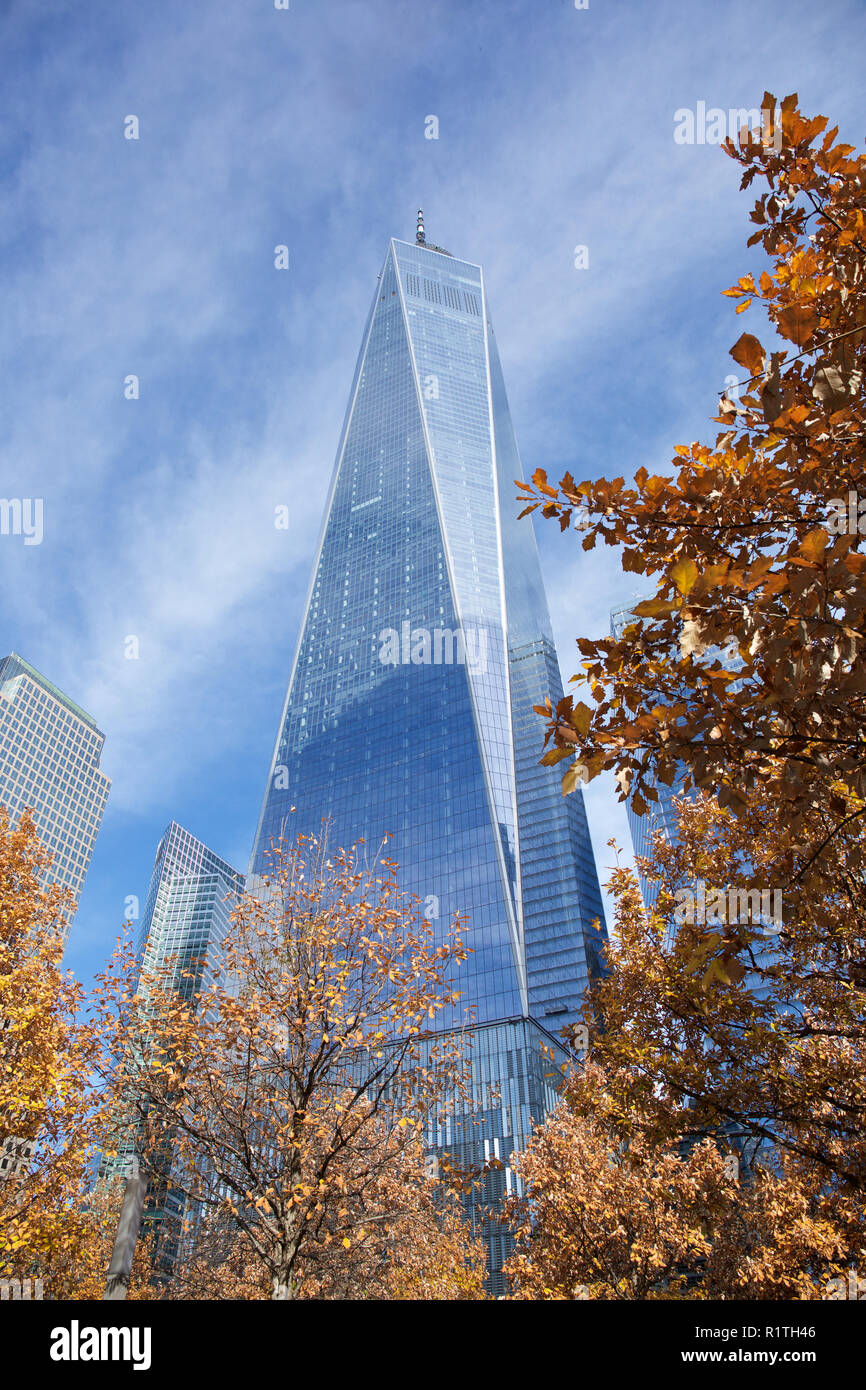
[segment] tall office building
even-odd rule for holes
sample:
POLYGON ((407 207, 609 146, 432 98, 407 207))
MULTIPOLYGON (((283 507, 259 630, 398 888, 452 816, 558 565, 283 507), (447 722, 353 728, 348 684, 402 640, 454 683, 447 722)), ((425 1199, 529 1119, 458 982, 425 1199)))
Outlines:
MULTIPOLYGON (((41 841, 52 851, 53 860, 45 880, 69 888, 78 904, 110 789, 110 780, 98 769, 104 738, 93 718, 14 652, 0 661, 0 805, 5 806, 14 824, 24 809, 31 808, 41 841)), ((67 935, 74 911, 66 919, 67 935)))
MULTIPOLYGON (((507 1157, 551 1105, 555 1092, 542 1050, 566 1024, 576 1023, 587 983, 602 969, 603 910, 581 793, 563 799, 556 774, 539 766, 543 725, 531 705, 562 696, 560 676, 531 521, 517 521, 514 480, 522 476, 481 269, 426 243, 421 217, 415 245, 392 239, 380 273, 356 369, 250 866, 251 876, 265 873, 271 840, 319 831, 327 815, 331 844, 347 846, 363 836, 371 849, 390 831, 389 853, 400 865, 401 886, 422 898, 427 917, 444 929, 456 910, 468 919, 469 960, 460 970, 461 1005, 442 1026, 457 1026, 473 1011, 475 1080, 498 1088, 500 1099, 462 1138, 451 1132, 442 1142, 466 1162, 497 1156, 505 1167, 491 1178, 488 1196, 495 1202, 513 1182, 507 1157)), ((489 1228, 494 1289, 502 1256, 500 1231, 489 1228)))
POLYGON ((215 960, 229 925, 231 911, 244 890, 244 876, 173 820, 161 838, 156 854, 144 910, 138 929, 136 945, 139 971, 154 971, 171 960, 176 989, 190 996, 197 992, 215 960))
MULTIPOLYGON (((170 966, 170 984, 185 997, 193 998, 209 978, 229 926, 231 912, 245 888, 244 876, 173 820, 159 841, 136 943, 139 983, 143 973, 170 966)), ((170 1185, 171 1165, 169 1161, 163 1181, 150 1182, 142 1231, 159 1235, 157 1258, 162 1268, 168 1270, 175 1255, 185 1203, 177 1188, 170 1185)), ((134 1125, 116 1138, 116 1155, 102 1160, 99 1175, 102 1182, 128 1173, 138 1144, 134 1125)))

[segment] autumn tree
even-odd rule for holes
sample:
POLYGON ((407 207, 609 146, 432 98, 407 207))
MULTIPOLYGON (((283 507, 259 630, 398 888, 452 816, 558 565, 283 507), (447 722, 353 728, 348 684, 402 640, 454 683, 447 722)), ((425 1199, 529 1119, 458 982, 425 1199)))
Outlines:
MULTIPOLYGON (((348 1184, 339 1215, 339 1227, 345 1238, 313 1241, 303 1250, 297 1265, 297 1296, 302 1299, 414 1301, 423 1300, 483 1300, 486 1253, 483 1241, 472 1235, 458 1198, 432 1174, 417 1144, 396 1155, 383 1152, 379 1176, 364 1186, 348 1184)), ((218 1214, 199 1224, 180 1245, 180 1253, 162 1296, 171 1299, 270 1299, 273 1283, 269 1268, 234 1221, 218 1214)), ((390 1142, 383 1126, 378 1129, 383 1150, 390 1142)), ((369 1168, 368 1156, 361 1160, 369 1168)))
POLYGON ((743 167, 742 188, 760 179, 766 186, 750 214, 756 229, 748 241, 767 254, 763 268, 745 274, 723 293, 737 300, 736 313, 761 311, 775 342, 744 331, 730 351, 748 376, 738 397, 722 393, 715 418, 722 427, 713 444, 677 445, 673 474, 651 475, 642 467, 629 487, 623 478, 577 481, 568 473, 553 487, 542 469, 523 488, 526 509, 576 528, 587 551, 600 542, 620 547, 623 570, 654 579, 656 594, 634 607, 634 618, 619 638, 579 639, 583 670, 572 679, 587 684, 589 704, 574 695, 547 709, 550 764, 572 757, 563 782, 564 793, 609 768, 639 814, 658 797, 657 783, 707 789, 738 814, 750 788, 761 787, 795 831, 817 800, 842 824, 848 803, 829 789, 836 782, 859 799, 853 815, 866 806, 866 663, 862 658, 866 629, 866 485, 864 397, 866 354, 866 157, 840 141, 824 117, 805 118, 791 95, 780 104, 767 92, 764 129, 727 142, 727 153, 743 167))
POLYGON ((641 1127, 640 1097, 632 1092, 628 1113, 621 1108, 620 1079, 590 1063, 536 1133, 515 1166, 526 1195, 512 1201, 510 1215, 516 1226, 516 1250, 504 1267, 514 1297, 521 1299, 655 1300, 676 1298, 760 1300, 821 1299, 864 1254, 862 1202, 851 1195, 842 1213, 837 1202, 829 1220, 814 1175, 784 1156, 772 1166, 743 1167, 735 1150, 708 1136, 687 1147, 641 1127))
MULTIPOLYGON (((74 1227, 58 1251, 45 1292, 47 1296, 78 1301, 101 1301, 106 1294, 106 1277, 120 1218, 125 1183, 120 1177, 94 1185, 91 1181, 85 1190, 76 1197, 74 1227)), ((154 1242, 145 1238, 138 1241, 125 1294, 127 1300, 149 1301, 161 1297, 163 1288, 154 1256, 154 1242)))
POLYGON ((609 1299, 640 1300, 686 1294, 689 1276, 710 1253, 709 1220, 730 1211, 733 1185, 726 1179, 725 1158, 712 1141, 703 1141, 685 1159, 674 1144, 662 1144, 629 1129, 606 1088, 604 1070, 591 1064, 572 1086, 514 1163, 526 1195, 512 1201, 510 1215, 516 1226, 516 1249, 504 1268, 514 1296, 523 1299, 609 1299), (592 1103, 587 1106, 582 1084, 593 1085, 592 1103))
POLYGON ((265 1269, 271 1298, 296 1298, 311 1288, 329 1290, 352 1278, 346 1252, 385 1252, 400 1256, 407 1283, 422 1268, 425 1238, 430 1250, 453 1237, 461 1266, 476 1259, 455 1226, 435 1227, 426 1189, 411 1163, 439 1111, 460 1093, 464 1066, 454 1037, 431 1035, 431 1023, 460 999, 451 974, 466 955, 458 921, 440 939, 397 885, 395 864, 383 857, 368 870, 357 852, 329 854, 322 842, 301 836, 293 849, 277 845, 270 874, 235 909, 222 960, 196 1001, 177 993, 169 974, 142 979, 138 1026, 131 1028, 124 1065, 136 1102, 142 1159, 162 1171, 151 1155, 171 1153, 171 1182, 187 1202, 188 1220, 242 1237, 253 1270, 265 1269))
POLYGON ((0 812, 0 1277, 41 1279, 46 1297, 72 1297, 110 1249, 111 1212, 93 1207, 90 1172, 104 1134, 117 1036, 131 963, 128 952, 121 947, 90 995, 61 966, 64 926, 73 905, 69 891, 43 883, 52 858, 38 838, 32 816, 26 811, 13 826, 4 808, 0 812))
POLYGON ((518 1163, 528 1191, 518 1218, 518 1249, 510 1268, 520 1297, 572 1297, 575 1283, 587 1287, 586 1297, 821 1298, 829 1282, 866 1257, 866 927, 866 889, 861 868, 863 825, 855 800, 839 787, 836 794, 846 799, 847 824, 826 846, 826 812, 810 807, 796 836, 809 854, 824 846, 811 874, 783 893, 777 919, 764 910, 775 886, 788 880, 794 834, 780 834, 776 809, 751 792, 737 817, 706 796, 678 800, 679 832, 674 843, 658 832, 651 856, 640 865, 659 888, 655 908, 645 912, 632 871, 620 868, 612 876, 617 925, 609 949, 611 973, 593 989, 590 1063, 570 1076, 562 1103, 518 1163))

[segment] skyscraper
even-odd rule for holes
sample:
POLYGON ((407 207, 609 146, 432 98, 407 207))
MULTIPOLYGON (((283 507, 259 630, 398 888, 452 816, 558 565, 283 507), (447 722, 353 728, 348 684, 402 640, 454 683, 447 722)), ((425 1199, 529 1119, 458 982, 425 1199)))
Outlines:
MULTIPOLYGON (((426 243, 421 217, 416 243, 390 241, 363 338, 250 866, 252 875, 263 874, 271 840, 319 830, 327 815, 332 843, 347 846, 363 836, 372 850, 388 831, 403 887, 422 898, 426 917, 445 926, 456 911, 468 918, 469 959, 459 974, 464 997, 445 1025, 458 1026, 472 1010, 476 1075, 501 1093, 471 1137, 445 1137, 467 1162, 494 1155, 506 1164, 489 1193, 494 1200, 512 1184, 507 1158, 549 1106, 555 1093, 540 1048, 566 1025, 576 1023, 587 982, 602 969, 603 909, 580 791, 563 800, 557 776, 539 765, 543 725, 531 705, 561 698, 561 681, 531 522, 517 520, 514 480, 522 476, 481 269, 426 243)), ((490 1234, 494 1272, 503 1253, 490 1234)))
MULTIPOLYGON (((191 998, 198 992, 216 962, 229 925, 230 913, 244 890, 244 876, 173 820, 160 839, 136 941, 139 981, 143 972, 155 972, 165 965, 171 968, 170 982, 184 997, 191 998)), ((148 1229, 158 1228, 170 1218, 165 1236, 161 1235, 159 1257, 167 1267, 173 1256, 184 1205, 181 1195, 167 1184, 171 1173, 166 1171, 164 1183, 151 1182, 144 1222, 148 1229)), ((102 1160, 99 1177, 104 1181, 126 1172, 136 1151, 136 1135, 134 1126, 116 1138, 116 1156, 102 1160)))
MULTIPOLYGON (((53 861, 45 880, 69 888, 78 903, 109 793, 110 781, 98 768, 104 737, 91 717, 22 658, 13 653, 0 661, 0 804, 5 806, 14 824, 24 809, 31 808, 41 841, 52 851, 53 861)), ((67 935, 74 912, 66 918, 67 935)))
POLYGON ((170 960, 173 965, 177 988, 189 995, 197 991, 216 956, 228 928, 231 910, 244 890, 244 876, 173 820, 162 836, 157 849, 144 911, 138 929, 136 947, 140 971, 154 971, 170 960))

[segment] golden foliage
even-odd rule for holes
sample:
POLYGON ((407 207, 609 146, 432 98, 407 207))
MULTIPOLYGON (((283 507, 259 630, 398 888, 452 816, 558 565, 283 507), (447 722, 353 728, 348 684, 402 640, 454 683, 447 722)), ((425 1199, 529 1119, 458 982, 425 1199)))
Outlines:
POLYGON ((301 837, 292 851, 276 846, 271 875, 236 908, 222 963, 194 1003, 175 990, 173 969, 142 981, 136 1025, 129 1030, 124 1065, 136 1101, 142 1152, 155 1171, 170 1150, 171 1183, 182 1193, 198 1235, 177 1289, 210 1289, 223 1265, 229 1287, 275 1298, 360 1296, 427 1297, 477 1297, 479 1254, 456 1213, 433 1202, 430 1182, 419 1176, 421 1138, 439 1108, 462 1089, 463 1063, 457 1041, 429 1033, 436 1016, 459 1003, 450 973, 467 956, 458 921, 440 940, 397 885, 394 863, 382 858, 368 871, 353 853, 329 854, 315 839, 301 837), (218 1252, 204 1260, 201 1243, 205 1231, 218 1252))
MULTIPOLYGON (((615 870, 616 926, 608 953, 611 972, 593 992, 591 1060, 572 1074, 562 1102, 518 1162, 527 1195, 514 1209, 519 1246, 508 1267, 517 1297, 813 1299, 827 1297, 828 1282, 866 1260, 866 928, 866 887, 860 867, 861 820, 853 820, 824 847, 813 875, 803 876, 783 897, 780 923, 736 917, 722 905, 718 921, 679 921, 680 897, 700 880, 740 903, 739 890, 779 882, 789 871, 791 840, 779 836, 776 811, 751 794, 737 818, 708 798, 679 801, 679 835, 673 844, 660 832, 642 869, 659 887, 656 908, 647 916, 632 872, 615 870)), ((800 855, 813 856, 826 839, 826 817, 814 808, 805 817, 800 855)))
MULTIPOLYGON (((656 799, 656 782, 670 785, 685 769, 687 785, 712 791, 738 815, 744 790, 758 785, 779 802, 782 816, 792 828, 835 780, 866 802, 866 660, 866 472, 864 390, 866 359, 866 157, 840 141, 824 117, 806 120, 792 95, 781 103, 781 142, 748 137, 726 150, 744 169, 741 188, 760 178, 767 186, 751 215, 768 267, 723 291, 743 308, 762 309, 781 343, 777 349, 744 332, 730 352, 748 375, 737 398, 722 394, 716 419, 722 428, 713 446, 697 443, 676 446, 673 475, 653 476, 639 468, 631 488, 621 479, 577 482, 567 473, 555 489, 539 469, 521 500, 567 529, 576 518, 585 550, 600 542, 621 547, 623 570, 655 578, 656 596, 636 606, 635 618, 620 638, 579 639, 583 670, 573 680, 588 684, 595 705, 588 728, 583 706, 567 696, 556 709, 542 706, 555 747, 576 752, 589 778, 613 769, 639 814, 656 799)), ((775 98, 767 92, 763 110, 775 110, 775 98)))
POLYGON ((64 917, 71 907, 71 895, 57 886, 42 887, 42 879, 51 857, 39 843, 32 817, 26 812, 16 827, 11 826, 5 809, 0 807, 0 1154, 9 1164, 0 1179, 0 1278, 41 1278, 46 1298, 102 1296, 91 1291, 108 1263, 110 1214, 92 1203, 90 1170, 104 1133, 110 1093, 103 1080, 111 1074, 119 1019, 130 967, 129 952, 120 949, 90 997, 61 966, 64 917))

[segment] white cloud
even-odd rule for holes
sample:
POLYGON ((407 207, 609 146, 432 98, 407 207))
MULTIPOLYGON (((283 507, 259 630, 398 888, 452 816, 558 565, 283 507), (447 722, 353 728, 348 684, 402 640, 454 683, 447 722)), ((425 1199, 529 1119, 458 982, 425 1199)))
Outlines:
MULTIPOLYGON (((0 548, 8 642, 93 711, 108 735, 104 765, 115 779, 112 806, 167 820, 205 769, 218 782, 225 759, 244 759, 260 733, 242 722, 245 687, 281 684, 288 670, 356 352, 388 236, 412 236, 416 205, 424 203, 430 238, 483 263, 523 460, 556 476, 578 462, 588 476, 666 467, 672 444, 707 431, 711 390, 721 388, 734 325, 717 291, 744 267, 749 195, 737 194, 737 169, 716 150, 673 145, 673 110, 696 100, 751 107, 767 82, 854 119, 857 55, 844 36, 858 9, 772 2, 758 31, 742 0, 712 7, 705 34, 677 3, 577 11, 518 0, 481 6, 339 1, 280 12, 253 6, 149 6, 64 24, 62 42, 45 43, 43 16, 19 0, 2 21, 14 63, 3 96, 17 142, 0 219, 5 291, 0 357, 9 412, 0 440, 3 493, 45 497, 43 546, 0 548), (292 270, 273 270, 273 245, 287 242, 292 270), (141 400, 123 401, 123 377, 141 375, 141 400), (123 140, 123 116, 140 115, 141 140, 123 140), (291 506, 290 531, 273 529, 275 503, 291 506), (122 639, 140 636, 141 660, 124 661, 122 639), (423 140, 428 112, 441 116, 440 141, 423 140), (574 244, 589 245, 590 270, 573 268, 574 244), (749 26, 748 49, 716 41, 749 26)), ((630 599, 639 580, 621 573, 613 550, 590 552, 540 527, 542 557, 565 678, 572 674, 575 636, 606 631, 610 606, 630 599)), ((628 845, 623 812, 600 782, 587 793, 599 867, 608 863, 608 829, 628 845)))

